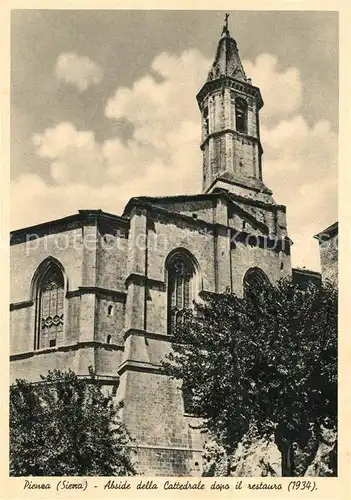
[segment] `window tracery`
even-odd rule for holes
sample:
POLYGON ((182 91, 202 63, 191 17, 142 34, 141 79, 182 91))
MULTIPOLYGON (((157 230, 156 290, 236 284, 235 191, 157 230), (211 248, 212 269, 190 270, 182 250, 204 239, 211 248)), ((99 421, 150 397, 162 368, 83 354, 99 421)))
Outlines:
POLYGON ((55 347, 63 332, 64 318, 64 278, 62 272, 56 265, 51 264, 39 281, 37 289, 37 320, 36 327, 37 329, 35 343, 35 348, 40 349, 50 347, 55 347))
POLYGON ((179 254, 172 258, 167 267, 168 275, 168 331, 170 334, 174 333, 178 325, 181 324, 187 311, 191 308, 193 297, 193 280, 195 272, 194 267, 188 258, 180 254, 179 254))

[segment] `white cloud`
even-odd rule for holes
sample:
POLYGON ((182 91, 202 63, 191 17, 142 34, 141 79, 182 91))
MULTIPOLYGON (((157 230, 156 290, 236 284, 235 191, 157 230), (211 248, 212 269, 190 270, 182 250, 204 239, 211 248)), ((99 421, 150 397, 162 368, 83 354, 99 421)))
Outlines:
POLYGON ((77 55, 75 52, 64 52, 58 56, 55 67, 55 75, 58 79, 75 86, 82 92, 88 89, 91 85, 100 83, 103 78, 103 70, 93 61, 87 57, 77 55))
POLYGON ((285 201, 293 201, 297 194, 302 192, 308 184, 315 182, 323 183, 327 179, 337 179, 337 135, 331 130, 329 121, 320 121, 310 127, 301 115, 296 115, 290 119, 279 122, 276 126, 269 128, 262 127, 261 131, 264 150, 265 177, 269 185, 277 186, 276 190, 285 192, 285 201), (290 190, 284 185, 289 180, 290 190))
POLYGON ((35 134, 33 137, 33 143, 39 156, 51 160, 50 168, 52 178, 58 183, 63 184, 84 181, 84 183, 93 185, 99 184, 104 174, 104 157, 103 157, 100 144, 96 142, 94 132, 90 131, 78 131, 72 123, 63 122, 52 128, 46 129, 43 134, 35 134))
POLYGON ((278 70, 278 60, 276 56, 266 53, 258 55, 254 63, 250 61, 243 61, 246 74, 252 79, 252 83, 260 88, 263 98, 265 104, 261 112, 261 121, 283 118, 297 111, 301 105, 302 95, 302 85, 298 68, 291 67, 282 72, 278 70))
POLYGON ((11 217, 14 222, 13 227, 18 228, 31 225, 77 213, 78 209, 98 209, 103 207, 108 211, 118 213, 123 207, 123 202, 115 197, 115 185, 108 185, 97 187, 89 186, 77 183, 62 186, 58 185, 48 185, 38 174, 24 174, 16 181, 11 184, 11 199, 16 201, 12 204, 11 217), (30 205, 31 209, 27 210, 30 205))
POLYGON ((266 184, 273 190, 277 201, 287 206, 287 217, 289 234, 295 243, 292 249, 293 265, 304 265, 311 268, 317 268, 319 263, 318 243, 311 237, 329 225, 337 220, 337 168, 338 146, 337 135, 331 130, 329 121, 320 121, 310 128, 301 115, 297 115, 288 120, 283 120, 276 126, 269 129, 263 127, 261 132, 264 149, 264 176, 266 184))
MULTIPOLYGON (((107 117, 114 119, 125 118, 135 126, 134 138, 145 144, 150 144, 154 147, 166 153, 169 148, 170 135, 179 132, 184 122, 192 122, 197 128, 197 134, 196 138, 199 142, 200 128, 200 117, 195 97, 204 82, 210 63, 201 53, 195 50, 191 50, 183 53, 178 57, 163 53, 156 57, 152 64, 152 70, 164 79, 158 83, 153 76, 148 75, 135 82, 132 88, 118 88, 112 98, 108 100, 105 112, 107 117)), ((176 141, 183 141, 183 137, 179 133, 176 141)), ((200 145, 197 141, 196 149, 200 145)))
POLYGON ((147 75, 134 83, 132 88, 119 88, 106 104, 106 115, 112 119, 126 118, 135 126, 133 136, 125 145, 119 137, 107 140, 101 143, 97 142, 92 131, 79 131, 71 123, 61 123, 38 134, 34 134, 33 141, 38 155, 50 160, 51 177, 60 184, 79 183, 85 185, 95 186, 115 182, 117 191, 125 192, 124 200, 127 200, 126 185, 140 186, 139 194, 169 194, 173 192, 196 192, 200 190, 201 168, 201 154, 199 149, 200 131, 200 120, 195 97, 204 79, 210 62, 197 51, 189 51, 176 58, 163 53, 152 62, 152 70, 165 79, 158 81, 151 75, 147 75))
MULTIPOLYGON (((106 104, 105 115, 112 120, 127 119, 133 126, 132 138, 126 142, 117 137, 99 143, 92 131, 77 130, 71 123, 61 123, 33 137, 38 155, 49 160, 53 185, 48 185, 38 176, 23 176, 14 183, 13 192, 14 207, 12 215, 14 228, 76 212, 78 208, 99 208, 119 214, 130 196, 201 192, 200 117, 195 97, 205 79, 210 63, 201 53, 191 50, 177 57, 163 53, 153 61, 150 73, 134 83, 131 88, 118 88, 106 104), (34 207, 30 212, 28 206, 34 207)), ((261 87, 266 110, 261 129, 264 152, 263 169, 265 182, 273 190, 277 201, 287 205, 289 234, 295 242, 293 249, 293 264, 316 268, 318 264, 318 244, 311 238, 314 234, 334 221, 336 217, 336 171, 337 139, 326 120, 310 126, 298 112, 301 101, 302 87, 298 71, 295 67, 279 73, 277 60, 274 56, 263 54, 253 63, 245 62, 245 68, 255 84, 261 87)))

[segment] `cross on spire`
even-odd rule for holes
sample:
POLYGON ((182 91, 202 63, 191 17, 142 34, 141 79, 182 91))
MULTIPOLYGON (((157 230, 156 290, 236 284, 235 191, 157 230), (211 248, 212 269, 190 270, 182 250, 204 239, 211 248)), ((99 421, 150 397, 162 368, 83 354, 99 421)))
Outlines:
POLYGON ((231 14, 227 13, 225 15, 224 23, 223 27, 222 34, 229 35, 228 22, 228 20, 230 15, 231 14))

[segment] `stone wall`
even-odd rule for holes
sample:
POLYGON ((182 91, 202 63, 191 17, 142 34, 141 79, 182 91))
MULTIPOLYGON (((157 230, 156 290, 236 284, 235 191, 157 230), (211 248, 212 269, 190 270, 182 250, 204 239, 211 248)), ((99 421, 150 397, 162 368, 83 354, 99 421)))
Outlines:
POLYGON ((329 280, 336 284, 337 284, 338 280, 338 234, 325 241, 322 241, 319 246, 320 250, 321 267, 322 277, 323 280, 329 280))
POLYGON ((40 263, 50 256, 56 258, 62 265, 66 271, 69 278, 69 290, 75 290, 82 285, 82 256, 83 236, 81 228, 67 230, 57 233, 40 235, 39 231, 28 232, 28 241, 24 241, 11 246, 10 260, 10 302, 14 303, 31 300, 31 284, 34 274, 40 263))
POLYGON ((250 267, 259 267, 267 276, 272 283, 282 278, 291 274, 291 263, 290 256, 281 251, 270 250, 256 246, 251 246, 248 244, 238 242, 232 249, 231 254, 232 278, 232 288, 233 292, 239 295, 242 295, 243 285, 243 281, 245 274, 250 267))
MULTIPOLYGON (((42 262, 49 257, 55 258, 62 264, 66 274, 66 292, 77 289, 82 283, 82 229, 73 229, 54 234, 38 235, 34 238, 34 231, 28 240, 11 246, 10 265, 10 299, 11 307, 10 336, 10 353, 15 354, 33 350, 34 344, 35 316, 35 292, 32 288, 33 280, 36 271, 42 262)), ((76 339, 79 317, 77 313, 77 297, 66 298, 65 313, 66 318, 65 325, 65 336, 69 342, 76 339)))
POLYGON ((125 313, 125 288, 127 249, 127 230, 119 232, 114 227, 112 233, 119 240, 112 245, 103 246, 100 242, 106 231, 98 232, 98 218, 93 217, 82 223, 66 223, 67 229, 60 228, 60 222, 36 228, 23 235, 16 232, 12 241, 11 252, 11 322, 10 347, 12 356, 11 369, 12 380, 23 377, 36 381, 50 369, 64 370, 70 368, 80 374, 87 374, 89 365, 102 373, 116 377, 122 354, 124 339, 125 313), (65 282, 64 331, 55 348, 34 350, 36 300, 33 279, 40 265, 49 257, 57 260, 64 270, 65 282), (109 287, 110 291, 101 288, 103 286, 109 287), (119 351, 112 347, 119 346, 119 351))
MULTIPOLYGON (((274 233, 280 234, 279 218, 274 212, 274 205, 258 208, 252 205, 245 215, 239 205, 234 207, 228 196, 209 195, 200 199, 166 200, 160 200, 159 206, 133 204, 128 217, 121 221, 91 217, 81 227, 69 230, 67 241, 78 241, 77 247, 68 245, 64 250, 54 245, 54 234, 43 234, 32 253, 21 258, 21 244, 13 246, 13 273, 12 278, 13 296, 23 301, 30 300, 30 285, 34 272, 46 257, 53 256, 60 262, 65 272, 67 285, 64 335, 62 340, 55 348, 37 351, 33 350, 35 304, 31 301, 12 310, 12 377, 29 377, 35 381, 49 369, 72 369, 78 374, 87 374, 89 365, 101 376, 116 384, 119 376, 119 386, 115 396, 117 401, 123 400, 123 418, 131 435, 136 441, 140 465, 147 474, 198 475, 201 471, 202 435, 195 420, 185 413, 180 383, 160 373, 161 362, 170 351, 171 344, 167 329, 167 259, 172 252, 179 250, 190 255, 196 269, 193 287, 196 299, 200 291, 223 292, 230 290, 241 295, 244 275, 250 267, 260 267, 272 282, 291 271, 289 252, 270 250, 242 242, 231 242, 233 225, 242 227, 243 216, 252 218, 246 229, 261 236, 260 223, 266 223, 274 233)), ((56 237, 63 240, 62 230, 56 237)))
POLYGON ((193 215, 197 218, 205 221, 209 223, 213 223, 214 219, 214 204, 212 198, 206 198, 208 199, 200 200, 188 201, 183 199, 179 201, 167 201, 157 200, 157 206, 165 209, 170 212, 183 214, 192 217, 193 215))
POLYGON ((106 228, 99 228, 98 236, 99 240, 98 253, 98 263, 97 286, 106 289, 125 292, 125 280, 127 276, 127 269, 126 265, 128 256, 128 233, 124 230, 116 228, 110 228, 109 232, 106 228))
POLYGON ((55 349, 49 349, 44 352, 36 351, 29 352, 27 356, 17 357, 11 361, 10 378, 10 382, 13 383, 17 378, 37 382, 35 381, 40 381, 40 376, 47 374, 48 371, 56 369, 64 371, 70 368, 75 371, 77 370, 77 364, 78 360, 77 351, 73 350, 67 351, 55 349))
POLYGON ((202 443, 201 436, 198 427, 198 420, 185 415, 181 389, 181 383, 159 373, 154 373, 136 368, 136 370, 128 370, 121 375, 121 386, 124 404, 123 413, 123 420, 136 441, 138 461, 138 471, 147 475, 192 475, 193 471, 201 465, 202 443))
POLYGON ((318 240, 319 246, 321 266, 322 281, 329 280, 337 286, 338 282, 338 222, 336 222, 330 226, 314 236, 314 238, 318 240))
POLYGON ((103 297, 99 294, 97 297, 96 306, 96 317, 95 340, 99 342, 123 345, 124 341, 123 334, 124 334, 125 316, 125 303, 120 301, 118 296, 117 299, 112 293, 110 297, 105 293, 103 297))

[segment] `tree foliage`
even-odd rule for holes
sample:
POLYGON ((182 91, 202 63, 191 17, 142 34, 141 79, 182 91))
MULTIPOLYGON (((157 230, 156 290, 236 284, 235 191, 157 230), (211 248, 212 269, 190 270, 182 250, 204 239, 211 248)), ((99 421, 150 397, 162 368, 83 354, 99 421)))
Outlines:
POLYGON ((206 426, 230 454, 253 421, 262 436, 275 435, 275 441, 282 454, 282 475, 294 475, 294 446, 305 447, 313 434, 317 434, 322 425, 336 426, 337 414, 337 292, 331 284, 310 285, 302 291, 291 279, 283 279, 274 286, 268 283, 253 283, 242 298, 232 294, 208 294, 203 303, 197 303, 193 312, 189 312, 182 326, 178 328, 173 352, 164 363, 164 370, 172 376, 183 380, 183 390, 194 414, 205 418, 206 426))
POLYGON ((20 379, 10 387, 10 474, 14 476, 98 476, 131 475, 135 473, 130 453, 130 438, 118 415, 119 408, 114 404, 111 396, 104 393, 99 382, 91 370, 89 378, 78 378, 73 371, 62 372, 54 369, 37 384, 32 384, 20 379))

